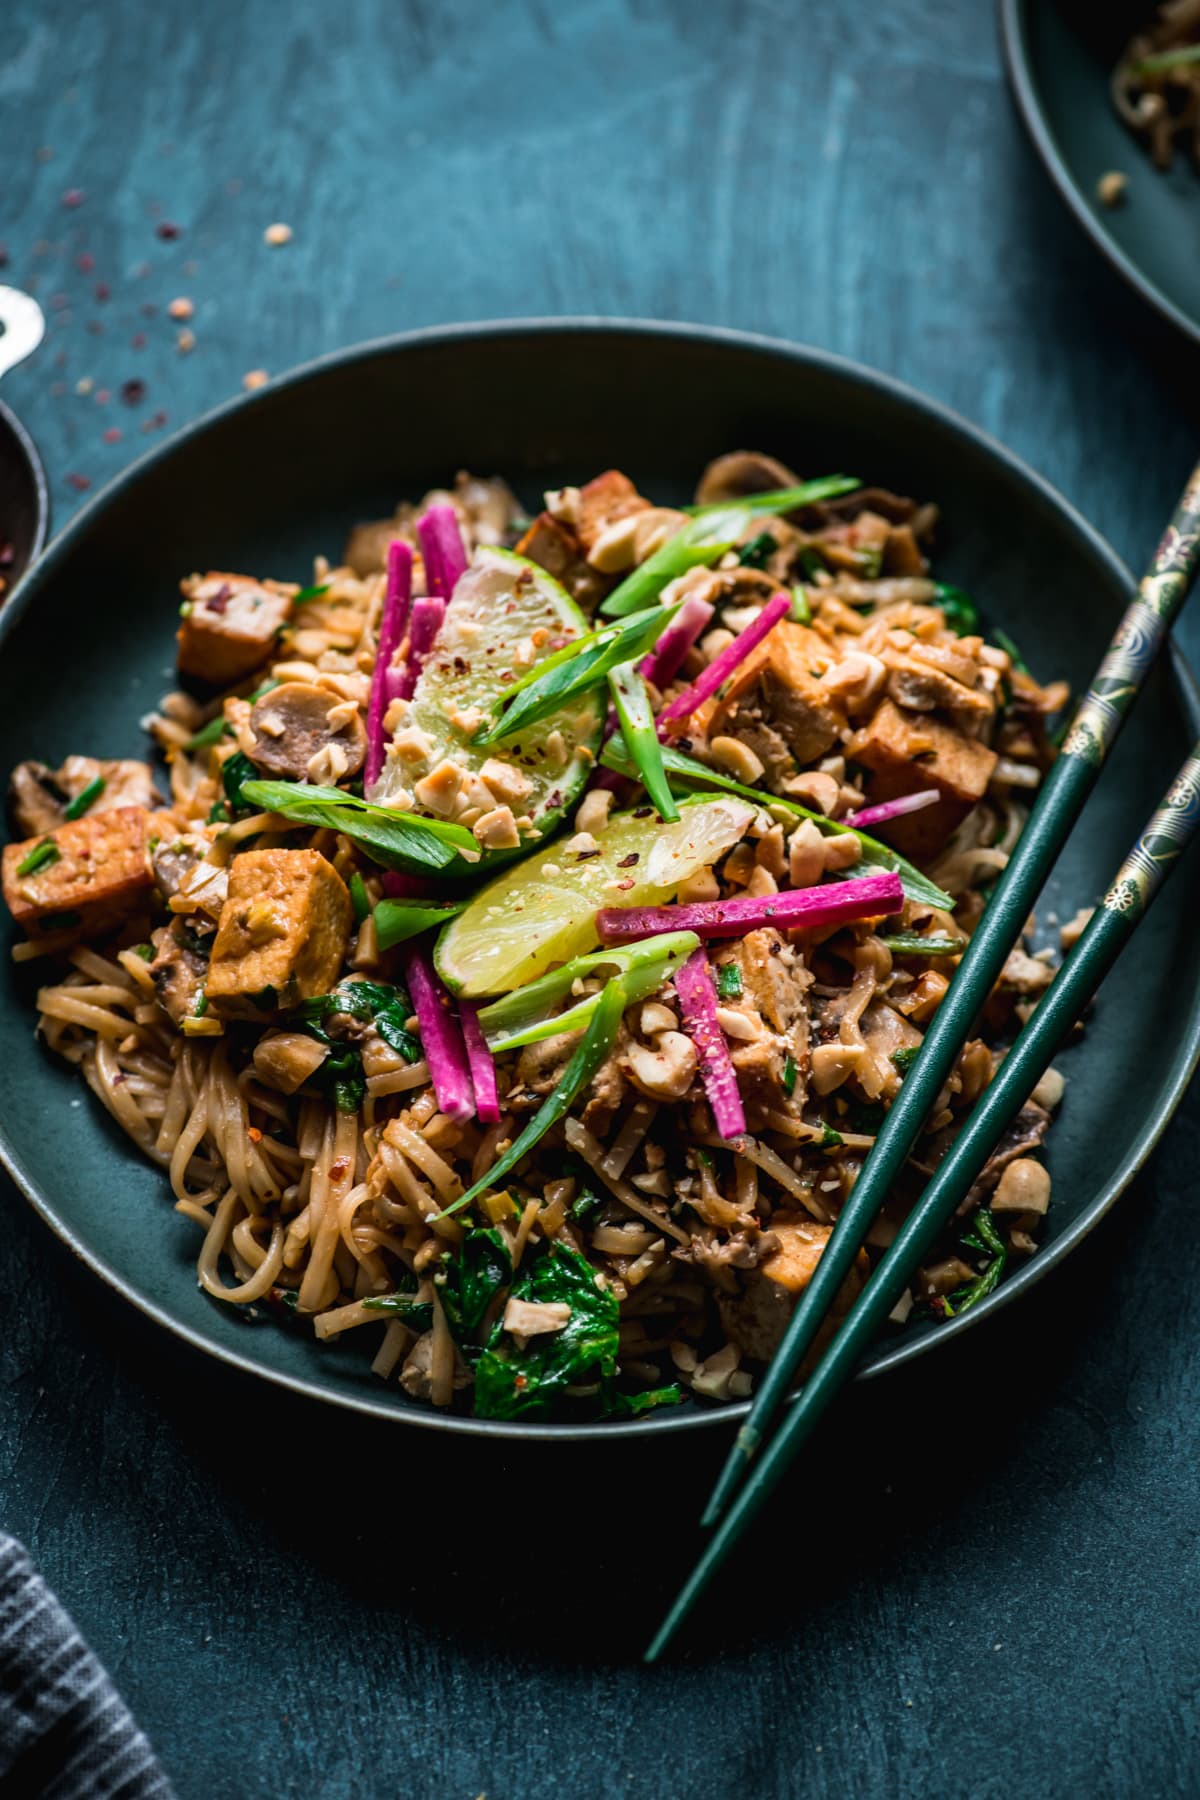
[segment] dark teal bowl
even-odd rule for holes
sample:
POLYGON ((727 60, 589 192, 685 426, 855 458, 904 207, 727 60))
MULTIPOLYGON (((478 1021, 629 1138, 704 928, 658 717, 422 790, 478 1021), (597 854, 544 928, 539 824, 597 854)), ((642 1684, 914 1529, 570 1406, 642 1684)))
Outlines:
POLYGON ((1200 345, 1200 172, 1187 152, 1177 151, 1171 170, 1159 172, 1114 109, 1109 92, 1109 76, 1130 36, 1155 13, 1155 0, 999 0, 1000 27, 1010 82, 1020 114, 1037 153, 1065 202, 1106 259, 1148 303, 1200 345), (1126 200, 1117 208, 1106 208, 1096 194, 1100 177, 1113 169, 1128 175, 1126 200))
MULTIPOLYGON (((413 334, 338 353, 219 410, 151 453, 89 504, 52 545, 0 621, 4 690, 0 766, 82 750, 106 756, 143 753, 138 721, 171 683, 179 576, 197 567, 229 568, 304 580, 315 551, 338 551, 348 527, 466 467, 505 474, 530 506, 543 488, 621 465, 654 497, 684 500, 705 460, 729 447, 762 446, 809 475, 843 469, 941 503, 944 522, 939 569, 975 593, 1042 673, 1085 683, 1126 600, 1131 578, 1101 539, 1042 480, 959 418, 884 377, 817 351, 706 328, 571 320, 456 327, 413 334)), ((85 1263, 141 1310, 199 1350, 318 1399, 431 1428, 505 1436, 595 1437, 726 1425, 746 1409, 684 1406, 626 1425, 507 1425, 433 1413, 371 1377, 362 1348, 330 1346, 206 1299, 194 1280, 197 1229, 174 1212, 164 1178, 138 1156, 75 1075, 33 1041, 34 971, 6 965, 0 1060, 4 1073, 0 1156, 39 1214, 85 1263)), ((1167 890, 1104 991, 1084 1038, 1061 1059, 1070 1084, 1048 1153, 1055 1191, 1043 1250, 985 1303, 948 1325, 889 1336, 863 1368, 873 1375, 972 1330, 1060 1262, 1119 1195, 1162 1131, 1196 1061, 1200 1012, 1200 947, 1183 879, 1167 890)), ((1095 899, 1197 733, 1197 702, 1180 669, 1166 665, 1154 675, 1043 903, 1063 918, 1095 899)))

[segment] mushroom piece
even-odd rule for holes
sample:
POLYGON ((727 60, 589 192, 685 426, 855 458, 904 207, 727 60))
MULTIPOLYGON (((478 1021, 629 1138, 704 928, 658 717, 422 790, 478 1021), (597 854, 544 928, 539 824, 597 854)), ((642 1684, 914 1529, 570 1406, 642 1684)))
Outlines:
POLYGON ((366 734, 358 709, 325 690, 299 680, 272 689, 255 702, 250 715, 250 729, 254 739, 253 762, 268 774, 302 781, 308 777, 313 760, 328 751, 339 778, 359 772, 365 759, 366 734))
POLYGON ((698 483, 695 496, 697 504, 706 505, 739 498, 751 494, 797 486, 800 478, 784 464, 760 452, 744 450, 724 454, 708 464, 698 483))
POLYGON ((10 808, 19 836, 34 836, 52 831, 64 822, 67 805, 98 780, 104 784, 87 809, 91 814, 127 806, 139 806, 150 809, 162 803, 153 786, 153 772, 147 764, 133 759, 100 760, 86 755, 69 755, 56 771, 37 761, 22 762, 14 768, 9 787, 10 808))

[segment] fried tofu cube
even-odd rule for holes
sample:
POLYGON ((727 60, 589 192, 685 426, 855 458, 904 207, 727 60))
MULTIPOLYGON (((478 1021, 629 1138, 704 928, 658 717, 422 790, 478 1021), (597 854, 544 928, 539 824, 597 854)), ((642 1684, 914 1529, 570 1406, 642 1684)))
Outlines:
POLYGON ((846 756, 872 772, 867 801, 872 805, 927 788, 936 788, 943 797, 935 804, 888 822, 878 830, 900 853, 918 860, 938 854, 952 831, 984 795, 998 758, 989 747, 928 714, 906 712, 889 699, 882 702, 868 723, 846 743, 846 756))
POLYGON ((178 666, 180 673, 217 688, 230 686, 253 674, 270 655, 278 632, 288 618, 294 591, 277 583, 229 573, 210 572, 203 576, 193 575, 180 584, 186 606, 178 633, 178 666))
POLYGON ((846 715, 838 697, 821 684, 820 676, 838 659, 825 638, 811 628, 785 619, 779 622, 735 672, 721 694, 698 712, 689 723, 713 737, 719 726, 740 737, 746 715, 759 719, 779 736, 798 766, 815 762, 833 747, 846 724, 846 715))
POLYGON ((586 611, 590 612, 611 587, 611 581, 590 566, 582 554, 580 543, 574 532, 547 511, 543 511, 532 522, 515 547, 517 553, 537 563, 555 578, 586 611))
POLYGON ((289 1007, 330 990, 339 975, 346 952, 353 914, 347 888, 330 861, 313 849, 274 849, 242 852, 232 860, 228 891, 212 952, 206 989, 209 1005, 223 1017, 260 1017, 264 1010, 289 1007))
MULTIPOLYGON (((731 1340, 748 1356, 766 1363, 775 1354, 801 1292, 809 1285, 833 1228, 804 1216, 777 1214, 771 1218, 770 1229, 779 1239, 779 1247, 743 1276, 740 1294, 718 1297, 722 1323, 731 1340)), ((838 1292, 830 1315, 823 1326, 805 1366, 815 1358, 859 1294, 869 1268, 868 1256, 861 1250, 838 1292)))
POLYGON ((580 488, 575 530, 585 555, 589 554, 602 535, 614 524, 633 513, 647 510, 651 503, 641 496, 630 479, 618 470, 608 470, 580 488))
POLYGON ((34 938, 71 930, 88 936, 112 927, 144 897, 154 882, 147 846, 147 810, 136 805, 88 814, 60 825, 52 833, 5 846, 3 853, 3 894, 15 921, 34 938), (34 865, 28 873, 20 873, 21 867, 31 860, 34 865))

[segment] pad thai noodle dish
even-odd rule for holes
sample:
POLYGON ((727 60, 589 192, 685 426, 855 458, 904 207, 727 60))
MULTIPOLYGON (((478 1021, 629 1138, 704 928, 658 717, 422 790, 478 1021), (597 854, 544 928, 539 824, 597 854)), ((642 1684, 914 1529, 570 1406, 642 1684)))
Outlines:
POLYGON ((1200 166, 1200 0, 1167 0, 1149 24, 1129 41, 1112 75, 1112 96, 1119 115, 1145 143, 1157 168, 1165 169, 1171 165, 1176 147, 1184 149, 1200 166))
MULTIPOLYGON (((1054 753, 1048 724, 1067 701, 1064 683, 1041 686, 1003 631, 985 628, 971 596, 930 573, 937 509, 840 475, 805 481, 768 455, 743 450, 709 464, 689 506, 660 506, 615 469, 552 493, 530 520, 502 480, 469 477, 353 532, 337 567, 319 559, 309 585, 216 570, 186 574, 177 624, 179 685, 143 723, 156 748, 151 761, 70 756, 15 769, 2 885, 37 992, 38 1030, 164 1175, 199 1240, 198 1280, 212 1300, 346 1347, 411 1398, 493 1419, 626 1417, 686 1399, 743 1399, 769 1360, 943 996, 1054 753)), ((1008 1130, 946 1238, 892 1315, 944 1318, 977 1304, 1034 1246, 1051 1188, 1039 1151, 1064 1083, 1052 1070, 1008 1130)), ((885 1247, 1052 975, 1055 953, 1026 940, 1010 959, 869 1242, 885 1247)), ((824 1329, 832 1332, 870 1270, 864 1251, 824 1329)))

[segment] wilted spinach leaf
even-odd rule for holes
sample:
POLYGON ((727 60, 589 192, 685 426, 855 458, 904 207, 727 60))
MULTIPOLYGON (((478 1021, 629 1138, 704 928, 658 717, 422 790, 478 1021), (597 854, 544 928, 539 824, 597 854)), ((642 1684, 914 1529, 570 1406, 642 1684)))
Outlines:
POLYGON ((498 1321, 476 1366, 475 1409, 477 1416, 507 1419, 545 1415, 552 1411, 567 1387, 611 1378, 615 1372, 618 1343, 618 1304, 613 1294, 597 1285, 594 1270, 583 1256, 564 1245, 551 1245, 524 1264, 512 1286, 511 1297, 538 1303, 565 1303, 571 1312, 564 1328, 532 1338, 522 1351, 498 1321))
POLYGON ((444 1279, 439 1285, 442 1304, 451 1334, 469 1359, 480 1354, 475 1340, 491 1301, 512 1279, 511 1259, 505 1241, 496 1230, 480 1229, 468 1233, 455 1256, 447 1260, 444 1266, 444 1279))

